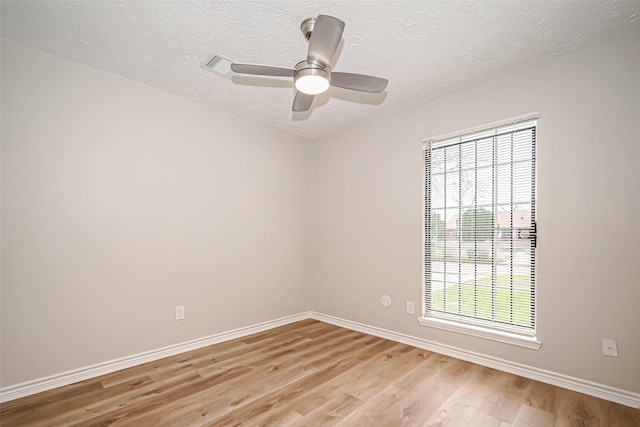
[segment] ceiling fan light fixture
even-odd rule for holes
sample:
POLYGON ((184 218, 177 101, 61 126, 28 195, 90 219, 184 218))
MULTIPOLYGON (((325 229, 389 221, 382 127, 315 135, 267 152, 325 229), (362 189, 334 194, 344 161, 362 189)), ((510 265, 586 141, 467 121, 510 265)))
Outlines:
POLYGON ((321 94, 327 90, 329 86, 329 82, 323 77, 319 75, 306 75, 297 78, 295 85, 297 90, 306 94, 313 95, 321 94))
POLYGON ((316 95, 324 92, 330 87, 330 67, 322 68, 316 65, 303 60, 301 63, 297 64, 294 79, 294 83, 297 90, 309 95, 316 95))

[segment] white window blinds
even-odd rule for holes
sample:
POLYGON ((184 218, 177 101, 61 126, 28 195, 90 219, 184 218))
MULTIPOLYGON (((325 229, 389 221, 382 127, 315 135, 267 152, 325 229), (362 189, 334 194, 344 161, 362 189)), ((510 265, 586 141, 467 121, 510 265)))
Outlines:
POLYGON ((445 139, 426 142, 424 151, 425 161, 424 317, 434 317, 527 335, 535 332, 535 285, 536 209, 535 185, 536 175, 536 120, 524 122, 445 139))

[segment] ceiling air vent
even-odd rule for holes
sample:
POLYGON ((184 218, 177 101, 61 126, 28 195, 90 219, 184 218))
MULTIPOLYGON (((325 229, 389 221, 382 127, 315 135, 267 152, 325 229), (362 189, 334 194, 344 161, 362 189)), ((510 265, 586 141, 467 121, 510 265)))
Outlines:
POLYGON ((236 74, 231 69, 231 65, 233 61, 217 53, 213 52, 207 56, 204 61, 200 62, 200 67, 207 70, 219 75, 225 78, 230 79, 236 74))

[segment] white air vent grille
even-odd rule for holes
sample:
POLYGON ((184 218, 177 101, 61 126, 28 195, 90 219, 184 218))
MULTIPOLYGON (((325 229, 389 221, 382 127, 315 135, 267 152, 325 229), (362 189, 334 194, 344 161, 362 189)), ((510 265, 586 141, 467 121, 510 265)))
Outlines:
POLYGON ((212 52, 200 63, 200 67, 207 70, 219 75, 225 78, 230 79, 236 74, 231 69, 231 65, 233 61, 217 53, 212 52))
POLYGON ((216 55, 214 55, 212 59, 205 64, 204 65, 205 68, 208 68, 213 69, 218 62, 222 59, 220 56, 216 55))

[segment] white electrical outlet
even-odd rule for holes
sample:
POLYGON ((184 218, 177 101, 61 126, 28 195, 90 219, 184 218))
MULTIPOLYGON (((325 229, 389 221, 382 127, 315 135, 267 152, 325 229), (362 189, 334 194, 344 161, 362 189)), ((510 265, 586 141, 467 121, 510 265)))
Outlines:
POLYGON ((410 301, 407 301, 406 304, 406 313, 409 314, 413 315, 414 313, 414 302, 410 301))
POLYGON ((175 312, 176 321, 177 320, 183 320, 185 317, 185 307, 183 306, 177 306, 175 312))
POLYGON ((611 339, 602 339, 602 352, 604 356, 614 357, 618 357, 617 344, 615 340, 611 339))

